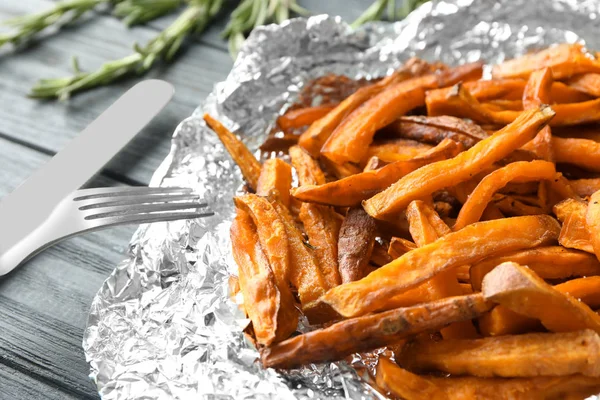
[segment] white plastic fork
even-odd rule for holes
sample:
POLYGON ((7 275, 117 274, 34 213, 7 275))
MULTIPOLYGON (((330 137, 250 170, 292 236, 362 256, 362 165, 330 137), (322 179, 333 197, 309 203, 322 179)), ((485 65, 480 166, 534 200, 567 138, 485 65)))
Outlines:
POLYGON ((145 187, 109 187, 77 190, 63 200, 59 204, 42 224, 24 239, 0 254, 0 271, 9 270, 56 243, 66 238, 90 231, 123 224, 142 224, 163 221, 198 218, 214 215, 207 206, 193 190, 188 188, 170 187, 149 188, 145 187))

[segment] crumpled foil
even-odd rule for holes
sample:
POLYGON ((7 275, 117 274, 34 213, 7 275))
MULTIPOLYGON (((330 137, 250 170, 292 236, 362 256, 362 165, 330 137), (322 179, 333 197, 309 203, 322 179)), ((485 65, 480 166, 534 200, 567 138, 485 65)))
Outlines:
POLYGON ((229 228, 233 213, 232 196, 241 189, 242 180, 239 172, 213 133, 207 130, 201 116, 206 111, 241 134, 251 148, 257 149, 279 113, 294 101, 304 84, 317 77, 330 73, 369 79, 386 75, 411 56, 457 64, 482 59, 492 63, 556 43, 581 41, 592 49, 600 49, 596 20, 600 14, 600 2, 569 0, 447 0, 425 4, 400 23, 374 23, 353 32, 339 17, 315 16, 256 29, 247 41, 226 81, 216 85, 213 92, 191 117, 182 122, 174 134, 171 152, 155 174, 151 185, 193 187, 206 198, 216 216, 199 220, 163 223, 141 226, 133 237, 127 257, 103 284, 92 304, 83 344, 93 379, 103 399, 287 399, 304 398, 369 399, 386 398, 373 389, 366 379, 344 362, 310 366, 285 373, 262 368, 257 360, 258 353, 241 332, 249 322, 229 295, 228 278, 237 271, 230 253, 229 228))

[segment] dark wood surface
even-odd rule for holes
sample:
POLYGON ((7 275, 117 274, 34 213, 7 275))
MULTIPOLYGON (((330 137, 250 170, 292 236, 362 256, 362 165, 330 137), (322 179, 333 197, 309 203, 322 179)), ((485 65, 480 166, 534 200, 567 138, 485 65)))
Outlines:
MULTIPOLYGON (((98 397, 94 385, 88 378, 89 369, 81 347, 89 306, 97 290, 119 261, 135 227, 119 227, 99 232, 87 234, 65 241, 44 252, 0 280, 0 399, 94 399, 98 397)), ((79 95, 64 103, 27 99, 26 94, 36 79, 66 76, 71 73, 71 56, 77 55, 83 68, 91 70, 107 60, 115 59, 129 54, 134 40, 144 44, 172 20, 170 16, 145 26, 128 29, 105 12, 99 11, 86 17, 83 22, 56 32, 51 32, 23 49, 16 50, 8 46, 0 49, 0 198, 9 193, 62 148, 127 89, 142 78, 130 78, 100 89, 79 95)), ((228 10, 205 34, 190 42, 173 65, 161 66, 147 75, 169 81, 176 87, 176 95, 166 109, 91 182, 89 186, 109 186, 127 184, 145 185, 170 149, 170 136, 179 122, 189 115, 212 89, 213 85, 226 77, 232 65, 226 43, 219 35, 227 20, 228 10)), ((370 0, 300 0, 301 4, 314 12, 335 14, 351 20, 370 4, 370 0)), ((0 20, 44 9, 52 5, 50 0, 0 0, 0 20)))

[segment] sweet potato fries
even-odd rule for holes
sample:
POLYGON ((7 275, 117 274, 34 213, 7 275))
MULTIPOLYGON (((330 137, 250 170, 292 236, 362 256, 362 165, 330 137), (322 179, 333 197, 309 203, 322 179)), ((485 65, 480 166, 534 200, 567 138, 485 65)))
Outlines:
POLYGON ((232 253, 239 268, 239 286, 244 299, 243 309, 252 323, 247 330, 258 347, 263 366, 287 369, 315 363, 343 360, 355 353, 394 354, 394 361, 381 355, 372 379, 384 394, 405 399, 524 399, 583 398, 600 390, 600 223, 600 128, 593 124, 600 122, 600 61, 580 45, 563 44, 493 66, 491 79, 481 79, 482 63, 451 67, 414 58, 388 77, 357 87, 322 105, 295 106, 278 118, 281 152, 261 163, 238 137, 209 115, 204 116, 243 173, 247 192, 234 198, 237 215, 231 226, 232 253), (297 332, 300 313, 308 318, 310 329, 297 332))

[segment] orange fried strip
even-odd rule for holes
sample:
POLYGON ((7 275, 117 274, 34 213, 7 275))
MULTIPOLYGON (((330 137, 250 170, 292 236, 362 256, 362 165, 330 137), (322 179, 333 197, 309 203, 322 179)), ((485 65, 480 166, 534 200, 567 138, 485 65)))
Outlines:
MULTIPOLYGON (((548 67, 534 72, 530 76, 524 91, 522 100, 524 109, 533 109, 537 108, 543 104, 550 104, 551 98, 551 90, 553 82, 552 72, 548 67)), ((552 138, 550 127, 546 126, 540 130, 534 139, 523 146, 523 149, 530 151, 540 158, 547 161, 553 161, 552 138)))
POLYGON ((503 125, 510 123, 518 117, 521 111, 506 110, 496 111, 484 106, 475 99, 464 87, 460 82, 453 87, 431 90, 426 93, 425 102, 427 106, 427 113, 431 116, 450 115, 458 117, 467 118, 471 119, 479 123, 489 123, 503 125))
POLYGON ((367 146, 371 143, 376 130, 389 124, 400 116, 424 103, 424 89, 432 88, 454 83, 474 75, 481 75, 482 63, 472 63, 463 65, 435 74, 431 74, 411 79, 390 86, 385 90, 367 101, 346 118, 336 129, 324 145, 321 152, 324 156, 337 163, 352 162, 359 162, 365 158, 367 146))
POLYGON ((376 130, 389 124, 396 118, 424 104, 425 94, 422 87, 413 87, 399 84, 389 88, 371 99, 341 122, 326 142, 321 150, 321 154, 332 161, 341 164, 348 162, 358 163, 367 156, 367 148, 371 143, 376 130))
POLYGON ((388 250, 388 254, 394 259, 398 258, 404 254, 408 252, 417 248, 415 243, 403 238, 392 237, 388 250))
POLYGON ((510 182, 521 182, 553 179, 556 173, 554 164, 547 161, 537 160, 529 162, 515 162, 510 164, 491 173, 484 178, 480 182, 464 204, 460 211, 453 229, 455 231, 463 228, 468 225, 478 221, 481 217, 488 203, 492 200, 493 194, 510 182))
POLYGON ((247 181, 251 189, 256 190, 261 169, 261 165, 259 162, 245 145, 243 142, 242 142, 222 124, 208 114, 204 114, 204 120, 207 124, 217 135, 233 159, 239 167, 245 180, 247 181))
POLYGON ((421 341, 407 347, 401 354, 401 364, 412 371, 419 372, 439 371, 455 375, 468 375, 482 377, 516 377, 561 376, 576 374, 595 377, 600 377, 600 336, 591 329, 573 332, 559 333, 534 333, 476 339, 454 339, 439 341, 421 341))
POLYGON ((482 292, 485 298, 498 303, 522 315, 538 319, 549 330, 555 332, 567 332, 588 329, 600 332, 600 316, 593 311, 586 305, 567 293, 562 293, 545 282, 530 269, 513 262, 506 262, 498 266, 484 277, 482 285, 482 292))
POLYGON ((496 257, 486 259, 474 265, 470 269, 470 277, 472 286, 475 291, 480 291, 483 278, 493 269, 498 265, 509 261, 513 261, 522 265, 526 265, 530 268, 539 276, 544 279, 563 279, 577 277, 596 275, 600 275, 600 262, 591 254, 576 250, 569 249, 559 246, 544 247, 517 251, 496 257))
POLYGON ((568 163, 593 171, 600 172, 600 143, 588 139, 568 138, 553 137, 553 147, 555 154, 555 161, 558 163, 568 163))
POLYGON ((493 197, 494 204, 504 215, 511 216, 516 216, 535 215, 546 214, 546 210, 538 206, 535 206, 528 204, 516 199, 515 197, 496 193, 493 197))
POLYGON ((370 262, 378 267, 382 266, 392 261, 394 259, 387 253, 387 248, 383 245, 376 241, 375 241, 373 249, 371 256, 370 262))
POLYGON ((366 274, 366 270, 374 247, 376 234, 376 225, 374 220, 360 208, 351 208, 348 212, 343 222, 339 232, 338 251, 338 257, 339 273, 342 283, 351 282, 363 278, 366 274))
POLYGON ((516 250, 535 247, 554 242, 558 238, 560 227, 556 220, 546 215, 508 218, 475 223, 457 232, 453 232, 430 244, 416 249, 406 254, 373 272, 361 280, 341 285, 328 291, 321 300, 328 304, 344 317, 361 315, 384 307, 387 299, 406 291, 442 272, 461 265, 471 264, 485 258, 516 250))
MULTIPOLYGON (((407 212, 410 232, 416 245, 421 247, 434 242, 439 238, 444 236, 450 232, 450 228, 446 225, 432 208, 424 202, 420 200, 415 200, 408 205, 407 212)), ((428 298, 434 300, 462 294, 462 290, 458 282, 454 271, 444 271, 423 284, 427 287, 429 294, 428 298)), ((477 333, 471 322, 467 321, 463 321, 449 325, 441 330, 441 334, 444 339, 449 338, 455 338, 476 337, 477 333)))
POLYGON ((243 209, 239 209, 231 227, 231 235, 233 256, 239 268, 239 283, 244 299, 244 307, 253 325, 253 329, 258 343, 265 345, 288 338, 297 329, 298 315, 291 292, 286 282, 284 286, 279 285, 260 244, 256 228, 250 216, 243 209))
POLYGON ((385 189, 402 177, 424 165, 451 157, 459 153, 463 147, 452 140, 446 139, 429 151, 411 160, 394 162, 378 169, 357 174, 322 185, 307 185, 292 190, 292 196, 297 200, 337 206, 356 206, 362 201, 385 189))
MULTIPOLYGON (((515 100, 521 100, 527 81, 524 79, 512 79, 502 79, 484 80, 465 82, 464 87, 479 101, 485 101, 494 99, 515 100)), ((590 100, 589 96, 561 82, 553 82, 551 89, 551 100, 548 104, 573 103, 590 100)))
POLYGON ((593 246, 590 240, 590 234, 588 230, 586 219, 586 214, 587 208, 585 202, 571 199, 568 199, 555 205, 553 210, 559 220, 563 222, 562 228, 559 238, 559 242, 562 246, 582 250, 594 254, 593 246))
POLYGON ((264 367, 285 368, 292 368, 311 363, 339 360, 353 353, 372 350, 388 344, 395 343, 412 334, 439 329, 450 323, 472 319, 491 309, 491 304, 484 301, 480 294, 457 296, 405 308, 400 308, 380 313, 341 321, 326 328, 313 331, 300 335, 264 349, 261 353, 261 359, 264 367))
POLYGON ((587 73, 583 74, 574 76, 567 81, 568 86, 577 90, 595 97, 600 97, 600 73, 587 73))
POLYGON ((596 122, 600 121, 600 98, 588 101, 576 103, 566 103, 553 105, 552 107, 556 113, 556 115, 551 124, 553 126, 569 126, 596 122))
POLYGON ((568 182, 570 186, 574 191, 578 195, 584 197, 590 196, 596 191, 600 190, 600 178, 594 178, 590 179, 585 179, 571 180, 568 182))
POLYGON ((388 141, 371 145, 368 150, 366 158, 367 159, 374 156, 388 163, 404 160, 409 160, 415 157, 417 157, 430 150, 433 146, 408 139, 395 139, 397 140, 388 141))
POLYGON ((289 132, 295 129, 303 127, 311 124, 326 115, 338 105, 332 104, 325 104, 323 105, 294 109, 289 111, 277 118, 277 123, 284 132, 289 132))
POLYGON ((290 204, 290 192, 292 181, 292 175, 291 166, 282 160, 277 158, 267 160, 263 163, 256 190, 256 194, 260 196, 266 196, 274 190, 276 190, 282 203, 288 208, 290 204))
POLYGON ((455 377, 443 378, 439 377, 419 376, 401 368, 388 359, 381 357, 377 366, 376 379, 377 385, 385 391, 405 400, 420 400, 424 399, 439 400, 452 400, 475 399, 498 400, 563 399, 567 393, 573 394, 573 392, 583 398, 595 393, 600 389, 600 382, 598 378, 575 375, 554 377, 515 378, 511 379, 503 378, 455 377))
POLYGON ((386 89, 388 86, 421 74, 426 67, 426 63, 417 59, 411 59, 402 68, 380 81, 368 86, 361 88, 341 102, 341 103, 322 118, 316 121, 300 136, 299 145, 307 151, 314 157, 318 157, 322 147, 335 129, 342 121, 347 116, 369 99, 386 89))
POLYGON ((591 195, 587 208, 586 215, 586 223, 589 234, 590 240, 596 257, 600 260, 600 190, 591 195))
MULTIPOLYGON (((537 319, 527 317, 519 314, 501 305, 499 305, 489 312, 479 318, 479 327, 482 334, 486 336, 496 336, 522 333, 533 330, 538 330, 541 325, 537 319)), ((567 293, 592 308, 600 307, 600 277, 597 276, 574 279, 553 287, 562 293, 567 293)))
POLYGON ((495 100, 490 100, 486 102, 481 103, 481 106, 491 111, 504 111, 508 110, 515 111, 523 111, 524 107, 522 100, 513 100, 497 99, 495 100))
POLYGON ((589 72, 600 72, 600 63, 588 56, 584 51, 582 45, 578 44, 561 44, 557 46, 548 48, 535 53, 531 53, 502 63, 494 66, 492 70, 492 75, 494 79, 501 78, 526 78, 534 71, 546 67, 550 68, 555 79, 559 79, 568 78, 574 75, 589 72))
MULTIPOLYGON (((315 249, 316 259, 323 274, 328 288, 335 287, 341 283, 341 278, 338 271, 338 236, 340 229, 340 224, 332 208, 314 204, 303 203, 300 208, 299 217, 311 244, 315 249)), ((311 156, 298 146, 292 146, 289 151, 292 163, 297 172, 300 185, 325 184, 325 177, 317 162, 311 156)))
POLYGON ((330 318, 330 314, 315 302, 326 292, 328 288, 327 283, 319 266, 314 252, 305 245, 302 234, 295 225, 294 220, 288 210, 276 198, 271 196, 269 201, 277 212, 284 225, 288 240, 290 264, 289 278, 293 286, 297 288, 299 297, 303 312, 310 320, 315 322, 330 318))
POLYGON ((436 144, 440 143, 443 139, 448 138, 461 143, 467 148, 471 147, 480 140, 487 138, 488 134, 478 125, 472 122, 455 117, 449 116, 437 116, 433 117, 423 116, 402 116, 384 129, 402 138, 417 140, 426 143, 436 144))
POLYGON ((451 159, 430 164, 408 174, 384 191, 363 202, 363 207, 373 218, 382 219, 389 218, 407 206, 412 200, 422 198, 446 187, 450 187, 470 179, 473 175, 490 166, 495 162, 502 159, 531 139, 554 115, 553 111, 548 107, 543 107, 536 111, 532 110, 523 112, 513 123, 451 159))

